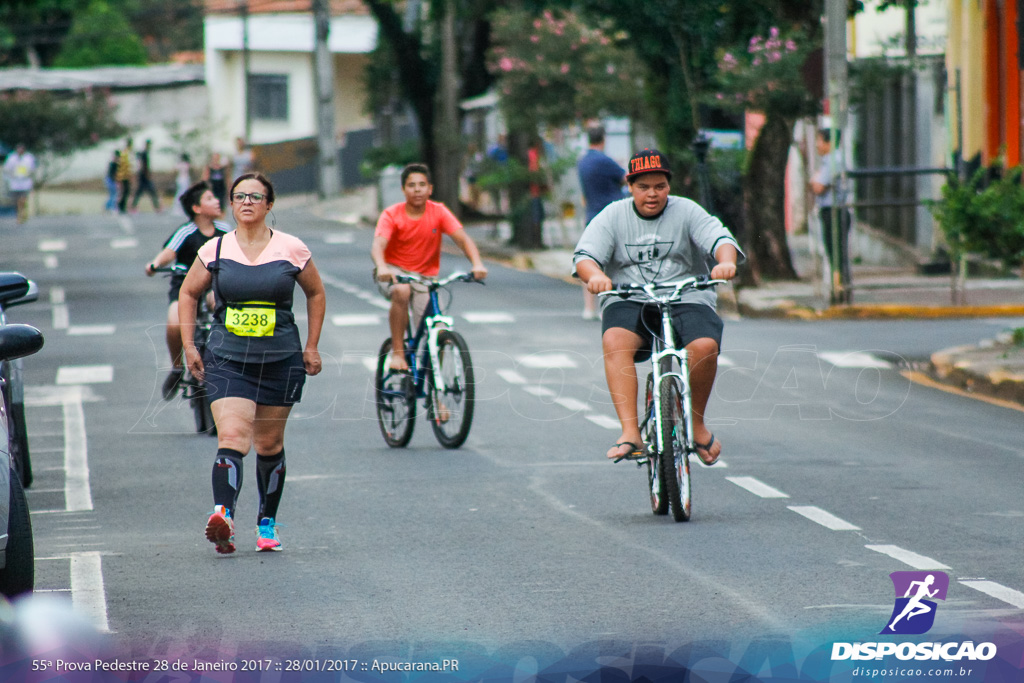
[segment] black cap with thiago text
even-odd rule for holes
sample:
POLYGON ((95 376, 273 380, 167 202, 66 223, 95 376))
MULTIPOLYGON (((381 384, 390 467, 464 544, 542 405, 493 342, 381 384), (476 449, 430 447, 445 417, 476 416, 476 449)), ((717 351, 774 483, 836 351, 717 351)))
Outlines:
POLYGON ((667 159, 659 151, 645 148, 645 149, 636 153, 630 158, 626 178, 631 181, 635 178, 643 174, 653 172, 664 173, 669 181, 673 174, 668 166, 667 159))

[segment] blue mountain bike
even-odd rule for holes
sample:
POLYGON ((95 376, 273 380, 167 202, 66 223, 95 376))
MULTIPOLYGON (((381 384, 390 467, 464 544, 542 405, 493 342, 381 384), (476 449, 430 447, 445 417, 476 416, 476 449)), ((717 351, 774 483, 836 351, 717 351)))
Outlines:
POLYGON ((455 331, 453 318, 445 315, 438 292, 454 282, 479 282, 470 273, 455 273, 443 279, 401 275, 395 277, 397 282, 419 285, 426 289, 429 299, 423 315, 417 325, 410 305, 410 320, 402 349, 409 367, 409 372, 395 372, 389 369, 389 357, 392 352, 392 339, 385 339, 379 350, 375 378, 377 416, 382 435, 389 446, 397 448, 406 447, 413 433, 418 401, 423 399, 427 418, 439 443, 446 448, 459 448, 468 437, 473 417, 475 391, 473 367, 468 347, 463 337, 455 331))

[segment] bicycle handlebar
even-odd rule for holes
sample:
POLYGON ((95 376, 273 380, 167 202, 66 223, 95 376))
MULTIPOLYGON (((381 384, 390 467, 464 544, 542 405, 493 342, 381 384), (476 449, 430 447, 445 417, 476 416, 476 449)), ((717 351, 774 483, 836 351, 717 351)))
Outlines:
POLYGON ((727 282, 727 280, 717 279, 712 279, 704 275, 673 282, 640 284, 633 283, 614 285, 614 289, 598 293, 598 296, 618 296, 622 298, 627 298, 636 294, 646 294, 650 299, 669 301, 675 298, 686 289, 694 289, 701 290, 708 289, 727 282), (674 290, 668 297, 658 297, 653 293, 657 290, 665 290, 668 289, 674 290))
POLYGON ((189 268, 181 264, 176 264, 158 267, 152 269, 154 273, 170 273, 185 274, 188 272, 189 268))
POLYGON ((425 285, 432 289, 441 288, 455 281, 485 284, 482 280, 477 280, 472 273, 456 272, 441 280, 435 277, 426 277, 418 275, 407 275, 401 274, 395 275, 395 281, 399 283, 412 283, 425 285))

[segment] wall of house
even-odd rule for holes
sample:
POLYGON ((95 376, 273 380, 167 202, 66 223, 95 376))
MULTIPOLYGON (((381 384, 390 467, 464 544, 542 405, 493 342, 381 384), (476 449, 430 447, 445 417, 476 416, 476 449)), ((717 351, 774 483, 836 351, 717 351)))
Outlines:
POLYGON ((372 118, 366 111, 366 86, 364 82, 364 74, 369 58, 362 54, 334 54, 335 128, 340 133, 371 128, 375 125, 372 118))
MULTIPOLYGON (((172 134, 176 129, 183 131, 195 129, 206 131, 209 127, 209 98, 204 84, 181 85, 117 91, 112 92, 110 98, 114 106, 116 120, 128 129, 135 142, 136 151, 142 148, 143 141, 150 138, 153 142, 150 158, 152 170, 157 173, 172 172, 178 160, 178 154, 172 134)), ((101 143, 95 147, 76 153, 64 161, 67 167, 54 182, 60 183, 80 182, 103 178, 113 150, 123 147, 124 138, 101 143)))
POLYGON ((983 5, 976 0, 949 0, 949 36, 946 56, 947 84, 950 94, 949 118, 950 122, 950 143, 952 151, 962 150, 962 157, 967 160, 982 156, 985 151, 987 123, 986 116, 986 79, 985 75, 986 55, 983 47, 985 43, 985 15, 983 5))

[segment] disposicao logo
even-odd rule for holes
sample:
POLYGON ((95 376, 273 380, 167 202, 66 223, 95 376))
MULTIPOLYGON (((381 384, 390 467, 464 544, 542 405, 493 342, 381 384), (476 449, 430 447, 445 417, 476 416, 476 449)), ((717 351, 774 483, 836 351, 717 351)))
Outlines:
POLYGON ((939 571, 898 571, 889 574, 894 586, 896 598, 893 611, 885 627, 879 634, 923 634, 932 628, 936 614, 937 606, 935 600, 946 600, 949 583, 949 575, 939 571))
MULTIPOLYGON (((937 609, 936 600, 945 600, 949 585, 949 576, 939 571, 898 571, 890 574, 895 592, 895 603, 892 613, 880 635, 917 635, 927 633, 933 626, 937 609)), ((987 642, 976 644, 971 641, 959 642, 871 642, 833 643, 831 660, 879 660, 894 655, 898 660, 988 661, 997 655, 996 645, 987 642)))

